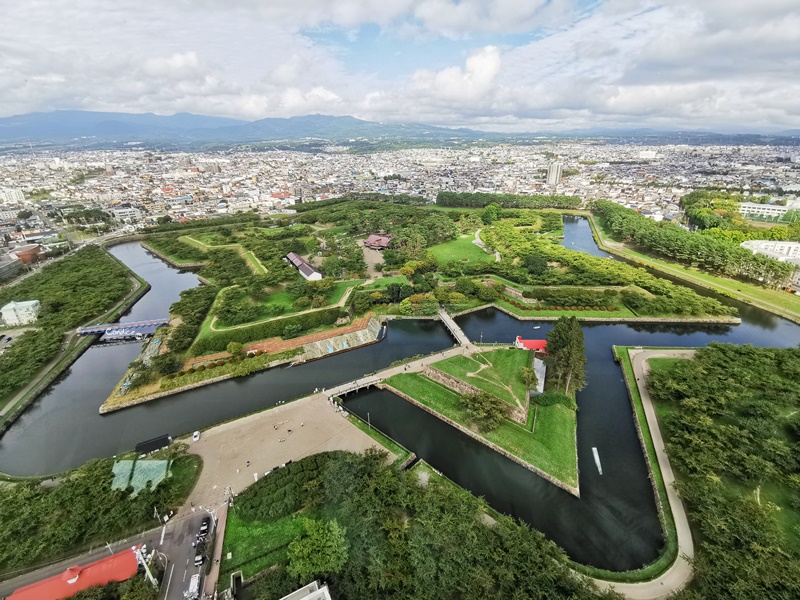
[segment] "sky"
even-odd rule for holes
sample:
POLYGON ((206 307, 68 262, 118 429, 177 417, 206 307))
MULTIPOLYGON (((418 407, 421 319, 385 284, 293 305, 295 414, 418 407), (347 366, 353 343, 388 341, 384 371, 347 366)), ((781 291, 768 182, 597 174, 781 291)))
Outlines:
POLYGON ((0 0, 3 27, 0 36, 0 117, 61 109, 168 114, 185 112, 250 120, 311 114, 350 115, 372 121, 414 122, 506 132, 558 131, 593 128, 709 129, 719 131, 776 131, 800 128, 800 0, 112 0, 0 0))

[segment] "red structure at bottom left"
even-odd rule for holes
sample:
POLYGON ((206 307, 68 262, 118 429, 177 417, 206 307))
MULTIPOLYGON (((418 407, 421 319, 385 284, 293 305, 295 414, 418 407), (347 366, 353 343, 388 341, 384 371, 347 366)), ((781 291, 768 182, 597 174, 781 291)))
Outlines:
POLYGON ((138 569, 137 546, 106 557, 84 566, 74 566, 69 568, 61 574, 18 589, 13 593, 6 600, 59 600, 68 598, 89 587, 127 580, 136 574, 138 569))

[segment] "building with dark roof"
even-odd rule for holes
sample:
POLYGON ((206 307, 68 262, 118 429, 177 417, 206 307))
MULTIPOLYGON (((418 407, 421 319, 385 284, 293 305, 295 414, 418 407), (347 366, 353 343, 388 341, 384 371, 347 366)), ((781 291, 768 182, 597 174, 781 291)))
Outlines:
POLYGON ((289 252, 285 257, 291 265, 295 267, 306 280, 315 281, 321 280, 323 277, 322 273, 297 254, 293 252, 289 252))

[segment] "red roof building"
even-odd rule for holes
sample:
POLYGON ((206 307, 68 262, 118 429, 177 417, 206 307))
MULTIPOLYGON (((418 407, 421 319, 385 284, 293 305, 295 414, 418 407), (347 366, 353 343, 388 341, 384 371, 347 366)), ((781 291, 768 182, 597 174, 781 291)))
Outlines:
POLYGON ((83 567, 75 566, 71 567, 61 574, 18 589, 11 595, 6 600, 59 600, 68 598, 89 587, 127 580, 136 574, 138 569, 138 561, 134 550, 128 549, 122 552, 106 557, 83 567))
POLYGON ((547 353, 546 346, 547 348, 547 340, 523 340, 521 336, 517 336, 515 342, 515 347, 522 349, 530 350, 534 350, 536 352, 547 353))

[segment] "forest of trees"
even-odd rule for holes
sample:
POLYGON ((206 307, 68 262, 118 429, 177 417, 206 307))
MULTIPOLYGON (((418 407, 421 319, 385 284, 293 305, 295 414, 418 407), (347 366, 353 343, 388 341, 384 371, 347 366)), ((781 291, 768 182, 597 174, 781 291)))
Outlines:
POLYGON ((550 208, 577 209, 582 206, 582 201, 579 197, 571 196, 547 195, 524 195, 502 194, 454 192, 440 191, 437 197, 437 205, 452 207, 481 208, 496 202, 501 208, 522 208, 535 209, 550 208))
POLYGON ((722 236, 693 233, 672 223, 656 222, 630 209, 609 201, 596 201, 593 206, 593 211, 604 219, 605 224, 624 242, 629 242, 652 253, 723 275, 757 282, 770 287, 778 287, 786 283, 795 266, 741 248, 736 241, 722 236))
POLYGON ((57 354, 65 331, 83 324, 108 310, 131 290, 132 286, 127 269, 98 246, 87 246, 57 263, 45 266, 40 272, 20 282, 0 290, 0 307, 12 301, 40 300, 41 305, 39 317, 35 325, 36 329, 24 333, 0 357, 0 399, 7 397, 30 381, 34 374, 57 354))
POLYGON ((694 562, 695 578, 689 590, 679 594, 679 600, 764 598, 786 600, 800 598, 800 402, 800 348, 774 349, 714 343, 698 350, 694 360, 680 360, 668 368, 654 370, 648 381, 648 388, 659 409, 669 456, 678 477, 678 489, 688 506, 698 545, 694 562))
MULTIPOLYGON (((260 480, 239 496, 236 515, 251 523, 272 522, 298 512, 320 524, 337 523, 321 539, 330 540, 316 561, 309 552, 287 552, 287 556, 248 589, 256 600, 273 600, 297 588, 313 576, 328 581, 333 597, 350 600, 381 598, 427 600, 439 600, 443 598, 488 599, 568 598, 575 600, 618 597, 612 594, 599 595, 570 571, 564 553, 543 535, 505 516, 493 515, 497 522, 491 527, 484 524, 485 503, 465 491, 432 478, 426 487, 421 487, 416 474, 385 467, 385 453, 370 449, 365 454, 329 453, 308 457, 260 480)), ((308 532, 298 539, 307 540, 308 532)))
POLYGON ((556 388, 568 396, 572 395, 584 387, 586 382, 585 368, 586 362, 583 330, 576 317, 561 317, 555 323, 552 328, 547 334, 547 354, 545 362, 549 370, 548 379, 556 381, 556 388))

